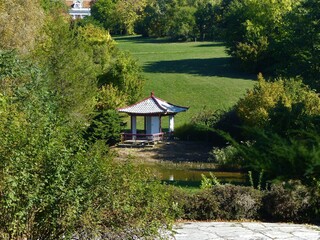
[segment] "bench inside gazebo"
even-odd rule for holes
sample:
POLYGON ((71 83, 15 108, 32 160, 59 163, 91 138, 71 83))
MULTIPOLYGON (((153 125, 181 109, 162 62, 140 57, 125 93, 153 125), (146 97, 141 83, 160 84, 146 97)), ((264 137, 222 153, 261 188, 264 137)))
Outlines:
POLYGON ((168 102, 154 96, 152 91, 151 96, 141 101, 130 106, 118 109, 119 112, 126 113, 130 115, 131 123, 131 131, 127 133, 122 133, 122 143, 130 144, 135 145, 144 145, 153 144, 160 141, 163 141, 165 137, 169 138, 173 137, 174 129, 174 116, 178 113, 188 110, 188 107, 184 107, 172 104, 168 102), (169 128, 167 133, 162 131, 161 122, 161 118, 168 115, 169 119, 169 128), (144 121, 144 130, 137 132, 137 117, 143 117, 144 121))

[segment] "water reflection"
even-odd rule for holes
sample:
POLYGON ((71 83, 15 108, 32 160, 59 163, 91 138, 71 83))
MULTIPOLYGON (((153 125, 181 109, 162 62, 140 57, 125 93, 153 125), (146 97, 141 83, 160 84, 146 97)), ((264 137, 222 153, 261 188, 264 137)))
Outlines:
POLYGON ((200 184, 202 178, 202 174, 210 178, 210 172, 214 174, 221 182, 230 183, 244 183, 246 179, 244 174, 240 172, 235 172, 221 171, 217 170, 217 165, 210 163, 182 163, 164 162, 158 163, 160 162, 150 162, 146 163, 140 163, 143 167, 148 169, 156 178, 168 182, 175 181, 184 182, 186 185, 189 181, 192 185, 196 184, 200 184))

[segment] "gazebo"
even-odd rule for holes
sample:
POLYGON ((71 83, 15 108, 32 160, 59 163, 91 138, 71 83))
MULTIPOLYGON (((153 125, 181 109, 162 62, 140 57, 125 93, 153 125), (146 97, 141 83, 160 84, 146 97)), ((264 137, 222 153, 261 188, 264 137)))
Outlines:
POLYGON ((130 106, 118 109, 119 112, 126 113, 130 115, 131 119, 131 133, 122 133, 122 141, 140 141, 155 142, 163 140, 164 134, 162 130, 161 123, 161 117, 165 116, 169 116, 169 130, 168 132, 169 136, 172 136, 174 131, 174 117, 177 113, 184 112, 189 108, 175 105, 167 102, 159 98, 155 97, 152 91, 151 96, 141 101, 130 106), (137 119, 138 115, 144 117, 144 129, 143 133, 137 133, 137 119))

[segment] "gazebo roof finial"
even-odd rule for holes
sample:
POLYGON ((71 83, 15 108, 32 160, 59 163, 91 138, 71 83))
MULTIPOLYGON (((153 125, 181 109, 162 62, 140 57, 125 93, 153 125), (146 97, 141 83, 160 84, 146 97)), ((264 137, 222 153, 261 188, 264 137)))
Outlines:
POLYGON ((151 91, 151 97, 154 97, 154 91, 151 91))

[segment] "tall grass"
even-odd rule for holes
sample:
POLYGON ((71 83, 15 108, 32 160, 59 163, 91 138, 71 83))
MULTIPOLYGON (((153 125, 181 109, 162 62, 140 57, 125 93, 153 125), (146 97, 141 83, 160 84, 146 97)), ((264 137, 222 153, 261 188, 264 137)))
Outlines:
MULTIPOLYGON (((175 104, 191 107, 186 113, 181 113, 176 116, 176 128, 189 121, 194 115, 205 107, 213 110, 230 108, 240 97, 244 95, 247 89, 252 87, 256 76, 241 73, 231 66, 231 59, 225 52, 225 48, 223 44, 218 42, 189 42, 179 43, 167 41, 166 39, 154 39, 144 38, 137 36, 129 37, 115 37, 120 49, 128 51, 138 60, 142 67, 147 80, 143 91, 146 98, 152 90, 157 97, 161 98, 175 104)), ((166 127, 166 121, 162 125, 166 127)))

